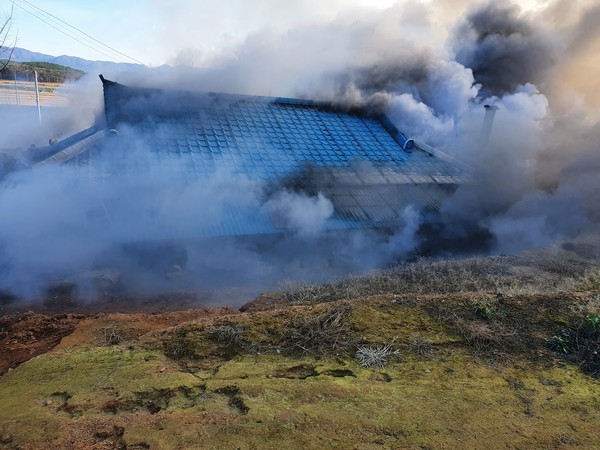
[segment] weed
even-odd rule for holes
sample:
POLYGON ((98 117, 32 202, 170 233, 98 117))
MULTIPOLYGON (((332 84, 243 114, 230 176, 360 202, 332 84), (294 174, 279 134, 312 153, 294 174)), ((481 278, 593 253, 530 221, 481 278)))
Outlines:
POLYGON ((488 320, 492 318, 493 312, 493 308, 489 302, 482 300, 478 300, 473 303, 472 307, 472 311, 475 316, 482 319, 488 320))
POLYGON ((600 315, 596 314, 588 314, 585 319, 585 322, 586 326, 594 332, 600 331, 600 315))
POLYGON ((568 354, 571 352, 572 348, 569 335, 564 331, 559 335, 555 335, 545 340, 547 347, 553 351, 563 354, 568 354))
POLYGON ((361 366, 368 368, 374 366, 379 368, 383 368, 388 364, 387 358, 392 356, 399 357, 399 350, 392 350, 391 344, 381 346, 359 347, 356 353, 355 358, 359 360, 361 366))

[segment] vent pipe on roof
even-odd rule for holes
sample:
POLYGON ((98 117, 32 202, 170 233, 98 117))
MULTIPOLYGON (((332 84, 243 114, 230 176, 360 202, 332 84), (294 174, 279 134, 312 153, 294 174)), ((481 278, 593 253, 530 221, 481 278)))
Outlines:
POLYGON ((415 145, 414 139, 410 138, 406 140, 403 146, 403 150, 404 150, 407 152, 411 152, 415 145))
POLYGON ((499 108, 494 105, 488 105, 484 105, 485 110, 485 114, 482 126, 481 132, 481 136, 483 143, 487 143, 490 137, 496 112, 499 108))
POLYGON ((414 139, 410 138, 408 138, 405 134, 401 132, 396 130, 397 134, 396 135, 396 140, 401 146, 403 150, 407 152, 411 152, 415 145, 415 143, 414 139))

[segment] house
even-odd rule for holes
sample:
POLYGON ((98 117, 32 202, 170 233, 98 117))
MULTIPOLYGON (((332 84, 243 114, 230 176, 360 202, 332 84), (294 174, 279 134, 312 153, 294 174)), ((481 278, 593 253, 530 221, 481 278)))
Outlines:
MULTIPOLYGON (((140 172, 152 167, 158 169, 168 162, 178 165, 183 175, 192 180, 204 180, 226 163, 230 171, 263 181, 273 187, 303 192, 310 196, 321 194, 333 204, 333 213, 323 226, 328 230, 393 227, 405 208, 411 206, 420 212, 423 223, 435 223, 440 202, 459 185, 469 181, 468 167, 438 150, 414 141, 398 130, 385 116, 358 110, 343 110, 324 102, 292 99, 134 88, 105 79, 101 76, 104 88, 106 124, 82 132, 49 148, 35 163, 36 167, 54 164, 72 164, 89 173, 102 170, 102 154, 108 151, 105 144, 107 140, 118 141, 123 155, 111 155, 112 159, 125 158, 139 136, 143 136, 147 151, 135 154, 135 160, 127 162, 125 171, 140 172)), ((221 223, 197 232, 206 235, 248 235, 286 232, 285 225, 266 217, 247 217, 231 212, 221 223)), ((116 176, 127 176, 121 170, 116 176)))
POLYGON ((403 227, 407 209, 418 216, 421 232, 435 238, 442 221, 438 213, 441 203, 461 185, 471 181, 469 167, 442 152, 409 138, 395 127, 384 115, 358 109, 343 109, 325 102, 240 95, 176 91, 130 87, 100 77, 104 88, 105 122, 32 154, 32 166, 37 169, 57 165, 75 170, 79 177, 112 187, 112 198, 96 198, 85 205, 85 214, 90 223, 103 224, 95 230, 113 229, 111 244, 119 245, 140 264, 156 265, 151 262, 156 255, 164 260, 159 269, 165 274, 175 267, 185 267, 189 246, 180 243, 204 243, 224 239, 248 239, 264 248, 285 237, 303 235, 306 220, 311 225, 311 208, 319 209, 318 226, 307 231, 322 238, 333 237, 345 245, 341 235, 367 232, 389 237, 403 227), (296 212, 310 217, 297 221, 276 203, 294 196, 305 200, 296 212), (172 186, 194 186, 196 196, 216 198, 208 207, 172 186), (228 198, 220 201, 223 184, 213 182, 223 176, 239 181, 227 182, 228 198), (139 180, 135 188, 122 180, 139 180), (247 202, 248 191, 260 187, 247 202))

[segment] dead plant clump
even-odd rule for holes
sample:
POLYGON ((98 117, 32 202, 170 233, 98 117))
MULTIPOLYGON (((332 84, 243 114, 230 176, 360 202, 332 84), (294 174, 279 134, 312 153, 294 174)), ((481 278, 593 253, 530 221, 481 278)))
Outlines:
POLYGON ((221 348, 230 352, 231 353, 236 353, 240 351, 245 351, 249 353, 255 353, 256 350, 250 341, 246 337, 245 332, 245 328, 241 325, 233 323, 227 323, 225 324, 212 326, 205 329, 204 331, 210 339, 218 344, 221 348))
POLYGON ((408 350, 412 353, 422 357, 427 358, 433 353, 434 347, 430 343, 423 339, 418 337, 412 337, 408 345, 408 350))
POLYGON ((359 362, 361 366, 366 368, 375 367, 382 369, 388 364, 388 359, 392 357, 400 358, 400 351, 392 349, 392 344, 386 344, 388 345, 372 346, 363 346, 359 347, 355 355, 355 357, 359 362))
POLYGON ((355 338, 352 334, 352 329, 347 319, 351 311, 350 305, 337 305, 318 315, 306 314, 295 316, 283 329, 281 335, 283 351, 291 355, 311 355, 319 357, 330 356, 348 352, 350 348, 354 346, 355 338))
POLYGON ((507 329, 501 325, 478 321, 467 320, 457 317, 453 322, 454 327, 470 346, 474 348, 476 352, 483 353, 499 349, 508 350, 506 343, 510 339, 516 336, 516 333, 512 330, 507 329))
POLYGON ((234 347, 242 346, 245 342, 244 333, 245 330, 243 326, 236 324, 226 324, 224 325, 220 325, 208 327, 205 331, 210 337, 223 346, 234 347))
POLYGON ((163 352, 168 357, 175 360, 186 359, 194 359, 197 357, 196 350, 196 344, 193 338, 191 331, 186 328, 179 328, 171 332, 167 333, 165 338, 162 341, 163 352))
POLYGON ((510 359, 515 356, 538 357, 538 349, 543 343, 538 336, 546 330, 555 328, 555 324, 550 320, 541 320, 537 315, 543 308, 554 309, 547 298, 537 298, 528 296, 515 298, 508 302, 501 295, 495 299, 485 298, 476 298, 450 303, 430 303, 427 307, 430 314, 464 339, 464 342, 474 350, 476 355, 488 357, 506 359, 510 359))
POLYGON ((596 378, 600 378, 600 315, 592 314, 588 314, 582 322, 576 327, 563 329, 558 333, 546 339, 546 344, 548 348, 557 353, 562 357, 580 366, 583 371, 596 378))
POLYGON ((108 325, 110 326, 103 327, 96 330, 98 337, 99 345, 108 346, 113 346, 118 345, 131 338, 128 333, 115 325, 108 325))

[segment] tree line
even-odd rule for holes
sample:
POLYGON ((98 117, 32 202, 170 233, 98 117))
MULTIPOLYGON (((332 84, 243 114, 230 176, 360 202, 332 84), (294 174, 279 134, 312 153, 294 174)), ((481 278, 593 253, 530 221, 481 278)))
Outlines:
POLYGON ((0 61, 0 67, 4 67, 0 71, 0 79, 6 79, 15 80, 15 76, 18 81, 33 81, 35 78, 34 72, 37 71, 38 75, 38 82, 63 83, 67 81, 76 80, 82 77, 86 72, 57 64, 45 62, 11 62, 5 63, 0 61))

